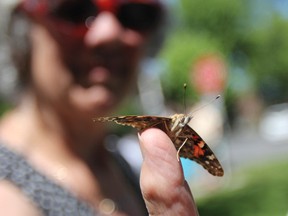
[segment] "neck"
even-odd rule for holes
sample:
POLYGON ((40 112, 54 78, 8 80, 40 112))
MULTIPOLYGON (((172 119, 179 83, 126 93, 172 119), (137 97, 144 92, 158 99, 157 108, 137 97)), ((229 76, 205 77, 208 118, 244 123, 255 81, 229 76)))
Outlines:
POLYGON ((26 151, 32 151, 37 150, 45 152, 47 154, 63 155, 73 155, 85 160, 88 161, 92 159, 92 156, 95 160, 95 155, 102 155, 98 152, 103 152, 103 141, 105 133, 105 129, 93 124, 92 118, 90 118, 84 115, 77 115, 71 116, 70 112, 64 113, 58 110, 52 108, 46 105, 39 104, 31 97, 25 97, 18 107, 7 115, 7 122, 10 124, 9 131, 15 134, 15 130, 18 131, 17 137, 11 135, 12 142, 23 145, 21 149, 26 149, 26 151))

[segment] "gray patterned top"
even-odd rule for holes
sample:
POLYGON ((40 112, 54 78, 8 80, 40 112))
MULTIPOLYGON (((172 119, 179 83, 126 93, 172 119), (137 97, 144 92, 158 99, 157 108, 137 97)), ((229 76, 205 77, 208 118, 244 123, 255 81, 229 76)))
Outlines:
POLYGON ((4 179, 10 181, 19 188, 20 188, 23 193, 31 199, 31 200, 39 209, 46 216, 88 216, 97 215, 90 206, 86 203, 78 199, 77 197, 42 174, 34 169, 27 161, 24 157, 12 151, 6 147, 0 144, 0 181, 4 179))

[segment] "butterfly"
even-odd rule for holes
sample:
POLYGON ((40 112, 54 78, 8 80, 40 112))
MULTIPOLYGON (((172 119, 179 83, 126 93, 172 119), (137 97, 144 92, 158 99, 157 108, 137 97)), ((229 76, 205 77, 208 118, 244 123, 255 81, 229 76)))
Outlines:
POLYGON ((156 128, 160 129, 166 133, 174 144, 177 151, 177 158, 181 157, 188 158, 200 164, 204 168, 211 174, 215 176, 224 176, 224 171, 220 163, 213 152, 206 143, 188 124, 193 117, 182 114, 175 114, 169 117, 151 116, 138 116, 134 115, 111 117, 100 117, 92 119, 95 122, 104 122, 111 121, 121 125, 130 126, 139 130, 142 131, 148 128, 156 128))

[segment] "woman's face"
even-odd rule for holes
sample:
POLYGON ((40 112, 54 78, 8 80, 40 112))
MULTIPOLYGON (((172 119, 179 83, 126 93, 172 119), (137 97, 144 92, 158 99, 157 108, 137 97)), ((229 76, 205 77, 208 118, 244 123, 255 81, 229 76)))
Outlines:
POLYGON ((34 90, 41 100, 59 108, 85 115, 102 115, 106 114, 114 108, 125 95, 134 83, 136 74, 137 66, 143 55, 144 46, 147 42, 150 34, 131 29, 123 26, 117 17, 112 12, 102 11, 94 18, 89 23, 89 28, 82 37, 75 38, 74 36, 66 35, 50 23, 42 22, 35 22, 31 30, 32 58, 32 83, 34 90))

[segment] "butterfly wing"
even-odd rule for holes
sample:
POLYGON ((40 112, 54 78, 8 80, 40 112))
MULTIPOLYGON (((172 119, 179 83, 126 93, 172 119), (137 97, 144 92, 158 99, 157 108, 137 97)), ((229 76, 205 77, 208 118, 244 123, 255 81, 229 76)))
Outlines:
POLYGON ((159 128, 161 129, 163 124, 167 124, 172 121, 171 120, 170 118, 154 116, 142 116, 131 115, 127 116, 107 117, 101 117, 93 119, 95 121, 105 122, 108 121, 112 121, 118 124, 126 126, 130 126, 139 130, 140 131, 145 129, 154 127, 159 128))
POLYGON ((176 149, 178 150, 182 144, 186 141, 186 142, 183 147, 181 147, 179 155, 184 158, 188 158, 198 163, 204 167, 208 172, 215 176, 222 176, 224 175, 224 171, 220 163, 213 152, 206 143, 189 125, 185 125, 182 130, 177 137, 170 137, 175 145, 176 149))
POLYGON ((189 126, 187 124, 181 129, 180 133, 175 133, 171 131, 171 126, 173 123, 171 118, 154 116, 139 116, 132 115, 128 116, 106 117, 95 118, 94 121, 98 121, 103 122, 112 121, 118 124, 128 126, 134 127, 140 131, 149 128, 159 128, 167 134, 174 144, 177 151, 185 141, 185 145, 180 149, 180 157, 188 158, 198 163, 204 167, 208 172, 215 176, 223 176, 224 174, 223 169, 218 160, 212 151, 202 138, 189 126))

